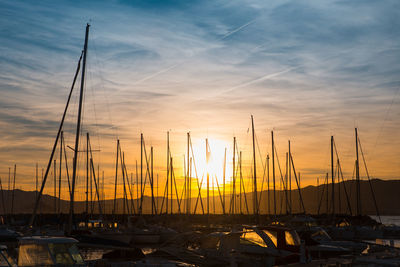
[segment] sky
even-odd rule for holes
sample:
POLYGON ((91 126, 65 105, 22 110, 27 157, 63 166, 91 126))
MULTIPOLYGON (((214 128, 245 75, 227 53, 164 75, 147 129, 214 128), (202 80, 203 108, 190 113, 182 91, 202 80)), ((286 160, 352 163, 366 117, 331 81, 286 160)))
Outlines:
MULTIPOLYGON (((363 151, 370 176, 384 179, 399 179, 400 141, 400 1, 390 1, 126 1, 0 1, 0 177, 5 188, 10 168, 17 164, 16 188, 31 190, 35 187, 35 164, 39 164, 39 172, 46 167, 82 48, 86 23, 90 25, 81 146, 85 146, 84 134, 90 133, 95 163, 104 172, 106 188, 111 190, 114 182, 116 140, 120 138, 128 172, 135 174, 135 161, 140 161, 140 133, 144 134, 147 153, 154 147, 155 172, 163 184, 166 171, 166 134, 170 130, 171 152, 174 159, 177 176, 181 176, 186 145, 186 134, 190 131, 199 170, 204 169, 205 153, 205 138, 209 139, 216 172, 220 182, 224 151, 227 147, 227 173, 231 173, 233 136, 237 137, 239 151, 243 151, 244 176, 251 177, 252 140, 250 115, 254 115, 259 183, 262 177, 267 155, 271 156, 271 131, 274 131, 278 158, 284 176, 285 155, 290 140, 296 171, 301 172, 301 185, 316 184, 317 178, 322 179, 330 169, 330 137, 334 136, 345 178, 351 180, 355 162, 355 145, 354 128, 358 127, 363 151)), ((67 145, 73 146, 77 112, 79 84, 77 82, 64 128, 67 145)), ((79 189, 83 184, 84 153, 79 153, 79 189)), ((362 169, 362 178, 366 179, 366 171, 362 169)))

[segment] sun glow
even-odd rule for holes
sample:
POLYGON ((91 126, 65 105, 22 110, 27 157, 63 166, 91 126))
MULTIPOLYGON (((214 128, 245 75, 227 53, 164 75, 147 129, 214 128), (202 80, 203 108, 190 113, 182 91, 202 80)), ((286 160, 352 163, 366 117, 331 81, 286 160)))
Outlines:
MULTIPOLYGON (((198 142, 193 147, 193 151, 197 158, 195 163, 198 177, 201 182, 203 177, 202 189, 206 189, 206 180, 207 174, 209 174, 210 180, 210 189, 218 190, 218 186, 222 187, 224 180, 224 170, 225 172, 225 184, 229 184, 231 180, 231 176, 232 170, 230 162, 232 157, 229 149, 229 145, 227 142, 217 139, 208 138, 207 140, 202 140, 198 142)), ((192 178, 196 175, 194 171, 192 171, 192 178)))

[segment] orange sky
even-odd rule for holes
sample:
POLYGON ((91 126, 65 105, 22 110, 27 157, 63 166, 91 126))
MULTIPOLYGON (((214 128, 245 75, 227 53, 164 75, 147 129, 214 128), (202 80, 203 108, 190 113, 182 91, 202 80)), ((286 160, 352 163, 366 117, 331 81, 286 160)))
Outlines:
MULTIPOLYGON (((290 2, 267 5, 263 2, 239 3, 206 1, 188 6, 181 3, 160 5, 100 2, 75 7, 63 2, 39 6, 29 3, 1 3, 1 18, 0 48, 4 55, 0 69, 1 98, 0 103, 0 177, 4 188, 8 187, 8 168, 17 164, 17 188, 31 190, 35 188, 35 164, 39 164, 39 175, 47 163, 83 43, 85 22, 91 21, 82 134, 90 132, 95 153, 94 160, 105 174, 106 198, 110 197, 114 182, 116 139, 120 139, 129 173, 135 174, 135 160, 140 161, 140 133, 144 134, 148 152, 153 145, 155 174, 160 180, 159 193, 163 190, 166 172, 166 132, 170 130, 172 154, 179 185, 182 180, 183 157, 186 152, 186 132, 191 133, 199 175, 204 175, 205 139, 209 138, 213 159, 212 167, 218 174, 218 182, 222 181, 223 150, 227 148, 227 181, 231 179, 233 136, 237 138, 239 148, 243 154, 243 174, 247 184, 251 176, 252 147, 250 117, 254 115, 257 140, 257 163, 258 183, 261 189, 264 160, 271 152, 271 129, 275 132, 276 147, 283 174, 288 140, 292 142, 292 152, 296 169, 301 174, 301 186, 313 184, 330 170, 330 136, 334 135, 345 178, 351 179, 355 158, 354 128, 358 126, 363 150, 371 176, 384 179, 399 179, 400 109, 398 73, 400 69, 399 17, 395 13, 397 3, 361 4, 357 7, 344 3, 319 4, 290 2)), ((78 98, 77 89, 73 96, 64 129, 67 145, 73 146, 78 98)), ((79 155, 78 199, 83 199, 83 178, 84 154, 79 155)), ((51 172, 46 192, 51 194, 53 177, 51 172)), ((73 155, 68 148, 69 161, 73 155)))

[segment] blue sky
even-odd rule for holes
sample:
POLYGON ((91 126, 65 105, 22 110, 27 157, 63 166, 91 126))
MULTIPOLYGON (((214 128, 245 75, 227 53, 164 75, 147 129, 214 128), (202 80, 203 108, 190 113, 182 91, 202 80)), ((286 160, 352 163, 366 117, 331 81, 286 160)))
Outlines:
MULTIPOLYGON (((306 181, 313 182, 317 176, 323 176, 329 166, 329 138, 334 135, 347 173, 351 175, 354 162, 354 127, 358 127, 373 176, 385 178, 398 178, 399 171, 400 95, 400 1, 0 1, 0 137, 0 177, 8 176, 8 167, 16 163, 21 167, 21 186, 28 186, 36 161, 44 167, 59 122, 83 43, 85 25, 88 21, 91 25, 89 45, 88 76, 86 85, 84 131, 90 131, 103 152, 98 160, 106 170, 111 167, 116 137, 121 139, 129 157, 130 169, 137 156, 138 140, 141 131, 160 154, 165 154, 165 131, 171 130, 176 146, 174 154, 182 157, 186 131, 191 131, 194 140, 200 144, 207 136, 231 144, 232 137, 236 135, 245 153, 250 153, 248 128, 251 113, 255 118, 262 157, 270 150, 269 132, 274 128, 278 142, 278 148, 283 160, 287 139, 292 140, 299 170, 303 172, 306 181)), ((73 132, 75 111, 70 112, 65 130, 73 132)), ((77 96, 75 94, 72 107, 76 107, 77 96)))

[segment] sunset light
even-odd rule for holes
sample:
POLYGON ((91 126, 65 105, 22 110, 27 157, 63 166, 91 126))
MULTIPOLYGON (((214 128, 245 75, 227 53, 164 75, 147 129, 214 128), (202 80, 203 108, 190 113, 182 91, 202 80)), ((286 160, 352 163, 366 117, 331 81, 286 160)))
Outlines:
POLYGON ((9 266, 268 266, 347 266, 351 265, 400 266, 400 0, 366 1, 284 1, 238 0, 165 1, 133 0, 30 1, 0 0, 0 255, 9 266))

